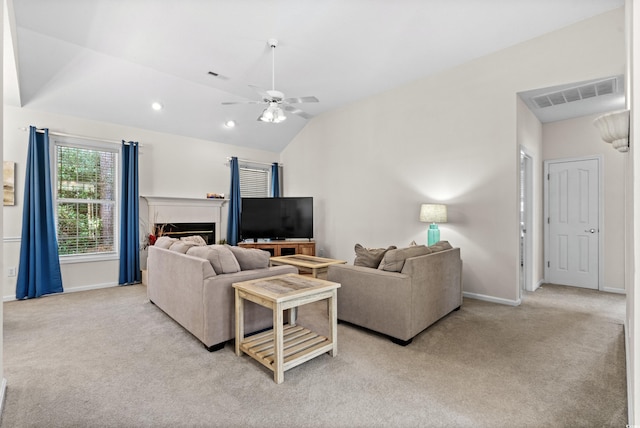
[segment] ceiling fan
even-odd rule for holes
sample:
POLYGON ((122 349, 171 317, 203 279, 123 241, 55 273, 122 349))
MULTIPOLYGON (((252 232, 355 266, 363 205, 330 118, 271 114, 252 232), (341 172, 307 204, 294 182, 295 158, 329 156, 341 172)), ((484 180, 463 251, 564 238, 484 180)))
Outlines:
POLYGON ((275 90, 275 49, 278 43, 277 39, 272 38, 267 40, 272 52, 272 90, 265 90, 253 85, 248 85, 252 88, 262 97, 262 101, 222 102, 223 105, 240 104, 266 104, 267 108, 262 113, 256 120, 271 123, 279 123, 287 119, 283 110, 290 112, 306 119, 310 119, 312 116, 291 104, 318 102, 319 101, 315 96, 295 97, 285 98, 282 92, 275 90))

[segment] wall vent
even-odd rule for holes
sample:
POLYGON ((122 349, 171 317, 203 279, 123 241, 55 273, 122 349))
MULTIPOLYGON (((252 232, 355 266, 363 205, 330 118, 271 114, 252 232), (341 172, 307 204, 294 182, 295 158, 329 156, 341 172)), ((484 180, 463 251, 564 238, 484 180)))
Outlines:
POLYGON ((618 89, 618 80, 615 77, 583 85, 558 91, 532 97, 533 103, 539 108, 544 108, 568 103, 605 95, 617 93, 618 89))

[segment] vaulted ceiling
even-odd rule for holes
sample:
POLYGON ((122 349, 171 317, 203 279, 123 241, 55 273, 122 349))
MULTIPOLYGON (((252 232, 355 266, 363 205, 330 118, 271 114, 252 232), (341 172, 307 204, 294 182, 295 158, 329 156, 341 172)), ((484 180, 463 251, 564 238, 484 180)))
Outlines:
POLYGON ((256 104, 221 105, 222 102, 260 100, 258 93, 248 85, 272 90, 272 58, 267 39, 276 38, 279 42, 275 52, 275 88, 289 97, 317 96, 319 103, 295 104, 311 116, 315 116, 585 19, 624 5, 622 0, 395 0, 120 0, 12 0, 7 3, 13 49, 5 58, 5 103, 33 109, 103 121, 218 142, 280 152, 309 121, 288 112, 286 121, 275 125, 256 121, 265 106, 256 104), (151 110, 152 102, 162 103, 162 111, 151 110), (225 128, 224 121, 235 120, 236 128, 225 128))

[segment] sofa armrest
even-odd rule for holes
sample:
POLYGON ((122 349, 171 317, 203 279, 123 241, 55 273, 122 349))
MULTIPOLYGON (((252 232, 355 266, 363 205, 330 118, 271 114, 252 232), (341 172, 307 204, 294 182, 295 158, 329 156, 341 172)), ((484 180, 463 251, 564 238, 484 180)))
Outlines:
POLYGON ((148 275, 147 293, 149 300, 201 340, 204 333, 202 322, 204 309, 203 299, 204 295, 203 289, 205 280, 216 276, 208 260, 203 259, 152 246, 149 251, 147 271, 148 275))
POLYGON ((327 280, 342 284, 338 291, 338 319, 365 327, 403 340, 410 339, 411 317, 406 315, 410 309, 406 304, 411 301, 412 291, 411 279, 406 273, 390 272, 377 269, 348 265, 331 265, 328 269, 327 280))
POLYGON ((407 259, 402 271, 412 278, 413 287, 411 301, 411 305, 413 329, 416 334, 436 321, 462 305, 462 264, 459 247, 451 249, 407 259))

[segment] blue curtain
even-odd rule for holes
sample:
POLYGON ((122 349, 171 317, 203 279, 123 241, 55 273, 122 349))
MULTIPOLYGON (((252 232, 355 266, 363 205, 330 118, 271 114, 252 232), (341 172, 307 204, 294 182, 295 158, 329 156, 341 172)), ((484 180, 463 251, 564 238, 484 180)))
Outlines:
POLYGON ((38 133, 36 128, 31 125, 30 130, 23 205, 23 213, 19 267, 16 288, 16 298, 21 299, 39 297, 43 295, 63 292, 62 280, 59 260, 58 245, 55 226, 55 212, 52 200, 51 168, 50 161, 48 128, 38 133))
POLYGON ((120 261, 119 284, 123 285, 141 282, 141 276, 139 250, 139 200, 138 177, 138 142, 127 142, 122 141, 122 150, 121 202, 120 217, 120 261))
POLYGON ((238 161, 237 157, 232 157, 230 163, 231 180, 230 191, 228 220, 227 241, 229 245, 237 245, 239 238, 239 233, 241 208, 240 182, 238 161))
POLYGON ((271 167, 271 187, 270 191, 272 197, 280 197, 280 193, 279 170, 279 166, 277 162, 274 162, 271 167))

